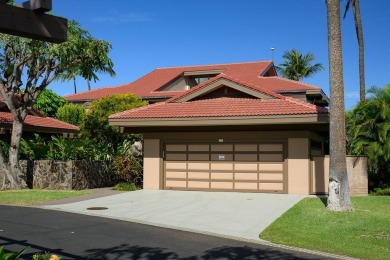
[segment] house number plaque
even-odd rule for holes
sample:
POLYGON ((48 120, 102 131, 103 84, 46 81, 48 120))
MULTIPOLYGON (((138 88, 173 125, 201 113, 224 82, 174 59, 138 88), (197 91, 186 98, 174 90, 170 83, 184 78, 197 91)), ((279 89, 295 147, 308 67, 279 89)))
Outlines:
POLYGON ((219 160, 225 160, 225 154, 219 154, 219 160))

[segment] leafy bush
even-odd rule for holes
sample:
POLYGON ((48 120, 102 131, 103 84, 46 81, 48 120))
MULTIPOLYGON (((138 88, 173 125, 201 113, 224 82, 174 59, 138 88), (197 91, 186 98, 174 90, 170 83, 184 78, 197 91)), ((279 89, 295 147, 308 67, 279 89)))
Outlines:
POLYGON ((52 91, 52 90, 48 89, 44 89, 40 94, 38 97, 36 102, 34 106, 36 108, 40 111, 46 115, 50 117, 55 117, 58 109, 68 102, 62 97, 52 91))
POLYGON ((85 106, 76 105, 72 103, 67 103, 57 109, 56 117, 60 120, 80 127, 86 115, 86 113, 85 106))
POLYGON ((116 184, 113 189, 113 190, 128 191, 133 191, 138 190, 137 186, 133 183, 131 182, 123 182, 116 184))
POLYGON ((134 183, 137 187, 141 187, 142 186, 143 174, 143 161, 142 157, 137 157, 130 155, 122 155, 114 157, 114 158, 112 162, 112 168, 115 174, 117 174, 123 181, 134 183))
POLYGON ((370 194, 370 195, 375 196, 390 196, 390 188, 375 188, 370 194))
POLYGON ((46 158, 49 148, 49 147, 46 141, 37 134, 34 134, 34 138, 28 139, 23 139, 21 140, 19 149, 20 151, 20 158, 24 159, 33 160, 39 160, 45 158, 46 158))
POLYGON ((131 94, 123 94, 111 95, 91 102, 88 112, 80 127, 80 134, 82 138, 88 138, 97 142, 103 142, 107 144, 110 144, 115 153, 120 143, 129 138, 135 138, 120 132, 118 127, 110 126, 108 122, 108 117, 112 114, 139 107, 146 105, 148 103, 135 95, 130 93, 131 94))
POLYGON ((369 184, 370 188, 379 187, 384 188, 390 186, 390 84, 381 89, 374 86, 366 92, 371 95, 365 101, 361 102, 350 111, 346 113, 346 129, 348 141, 347 146, 347 152, 352 155, 363 155, 368 157, 368 168, 369 184))

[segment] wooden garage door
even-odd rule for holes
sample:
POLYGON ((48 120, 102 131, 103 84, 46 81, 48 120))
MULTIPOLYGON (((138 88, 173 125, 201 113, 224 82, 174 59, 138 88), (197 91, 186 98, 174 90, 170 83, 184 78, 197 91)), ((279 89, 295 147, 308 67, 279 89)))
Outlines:
POLYGON ((209 190, 232 191, 269 192, 285 193, 285 186, 284 143, 244 143, 189 144, 168 143, 164 145, 164 189, 189 190, 209 190))

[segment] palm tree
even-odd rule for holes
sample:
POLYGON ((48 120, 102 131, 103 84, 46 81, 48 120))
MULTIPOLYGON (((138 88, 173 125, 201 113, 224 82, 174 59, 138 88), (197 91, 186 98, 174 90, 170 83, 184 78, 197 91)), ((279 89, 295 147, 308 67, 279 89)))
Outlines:
POLYGON ((318 63, 311 65, 315 58, 313 54, 309 52, 304 55, 297 49, 293 49, 289 51, 285 51, 282 57, 286 60, 276 67, 277 71, 284 77, 293 80, 299 81, 303 78, 307 78, 320 71, 325 69, 322 64, 318 63))
POLYGON ((390 103, 390 84, 381 89, 376 87, 371 88, 366 92, 372 95, 364 101, 359 104, 346 114, 346 121, 348 141, 347 151, 351 154, 356 155, 365 155, 368 159, 370 187, 377 187, 386 186, 390 185, 390 103))
POLYGON ((352 5, 352 10, 353 12, 356 31, 357 39, 358 39, 359 53, 359 70, 360 92, 360 100, 361 102, 365 100, 365 75, 364 54, 364 44, 363 33, 361 17, 360 12, 359 0, 348 0, 346 4, 344 15, 344 19, 345 18, 350 6, 352 5))
POLYGON ((330 165, 328 197, 327 204, 327 208, 332 211, 349 211, 353 210, 352 205, 350 200, 348 179, 346 163, 346 134, 345 125, 344 102, 343 68, 342 59, 341 33, 340 14, 340 0, 326 0, 327 10, 329 66, 330 90, 330 129, 330 165))

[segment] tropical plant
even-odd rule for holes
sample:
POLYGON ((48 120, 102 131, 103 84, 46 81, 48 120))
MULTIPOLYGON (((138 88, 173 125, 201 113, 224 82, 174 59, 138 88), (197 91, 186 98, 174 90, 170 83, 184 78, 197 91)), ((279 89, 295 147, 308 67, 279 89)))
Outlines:
POLYGON ((82 41, 78 39, 84 35, 84 34, 90 36, 87 31, 76 31, 74 35, 68 35, 69 40, 75 40, 74 51, 76 51, 77 55, 87 57, 88 60, 84 61, 80 66, 74 66, 58 76, 57 79, 63 82, 66 81, 73 80, 74 86, 74 92, 77 93, 76 81, 76 77, 80 76, 87 80, 88 86, 89 91, 90 89, 90 81, 92 80, 96 81, 99 80, 97 72, 102 73, 106 73, 111 76, 115 76, 115 72, 113 69, 113 63, 107 55, 111 48, 111 46, 104 41, 94 39, 91 37, 87 37, 87 39, 82 41))
POLYGON ((331 98, 330 105, 330 122, 329 126, 330 130, 329 147, 330 157, 329 184, 327 204, 327 209, 334 211, 349 211, 353 210, 350 198, 349 187, 346 163, 346 133, 345 126, 344 103, 343 63, 342 58, 340 13, 340 0, 326 0, 327 12, 328 36, 329 67, 330 89, 330 94, 331 98))
POLYGON ((315 58, 313 54, 309 52, 303 55, 298 49, 292 49, 284 52, 283 57, 285 61, 277 66, 276 67, 277 71, 284 77, 293 80, 299 81, 304 78, 310 77, 316 73, 324 69, 323 65, 319 63, 313 65, 311 64, 315 58))
POLYGON ((86 115, 86 110, 84 105, 78 105, 71 103, 67 103, 57 109, 56 117, 60 120, 80 127, 86 115))
POLYGON ((119 156, 114 157, 112 163, 112 167, 114 171, 114 173, 120 177, 120 178, 128 183, 132 183, 136 185, 138 187, 142 187, 143 173, 143 161, 142 157, 137 157, 130 155, 121 155, 119 156))
POLYGON ((347 148, 349 153, 353 155, 362 155, 367 156, 368 162, 368 168, 370 188, 382 187, 390 187, 390 84, 381 89, 376 87, 371 88, 366 92, 370 95, 365 101, 361 102, 350 111, 346 113, 346 125, 348 140, 348 144, 347 148))
POLYGON ((13 117, 13 125, 9 153, 9 161, 6 160, 3 153, 0 153, 0 166, 5 173, 5 178, 0 181, 0 189, 25 187, 27 185, 20 176, 19 157, 19 147, 23 129, 24 121, 26 117, 32 109, 43 90, 53 81, 62 75, 66 75, 72 72, 76 71, 78 75, 86 79, 98 79, 96 73, 106 68, 112 68, 112 63, 108 56, 111 45, 107 42, 95 39, 75 21, 68 21, 68 41, 61 44, 55 44, 8 35, 0 34, 0 95, 4 103, 6 103, 13 117), (20 95, 20 102, 14 103, 14 95, 20 95))
POLYGON ((38 109, 39 111, 44 113, 47 116, 51 117, 55 117, 58 109, 68 102, 62 97, 58 95, 51 90, 49 89, 44 89, 38 97, 37 99, 34 107, 38 109))
POLYGON ((36 160, 45 159, 49 150, 49 146, 50 147, 47 143, 45 139, 41 138, 38 134, 34 134, 34 136, 35 137, 26 139, 22 138, 20 144, 20 158, 23 159, 32 160, 36 160))
POLYGON ((18 260, 26 250, 27 249, 24 249, 18 252, 7 252, 5 251, 3 246, 1 246, 0 249, 0 260, 18 260))
POLYGON ((357 38, 358 42, 359 52, 359 70, 360 92, 360 101, 364 101, 365 99, 365 75, 364 54, 364 43, 363 30, 360 12, 360 9, 359 0, 347 0, 347 1, 344 14, 344 18, 345 18, 350 6, 352 5, 352 9, 354 17, 354 21, 355 25, 357 38))
POLYGON ((135 95, 130 93, 126 94, 111 95, 91 102, 85 119, 80 127, 80 134, 82 138, 88 138, 96 142, 100 142, 104 143, 113 149, 115 155, 118 146, 125 140, 131 138, 136 138, 136 136, 131 136, 127 134, 121 134, 118 127, 110 126, 108 122, 108 116, 112 114, 140 107, 145 105, 148 103, 135 95))

